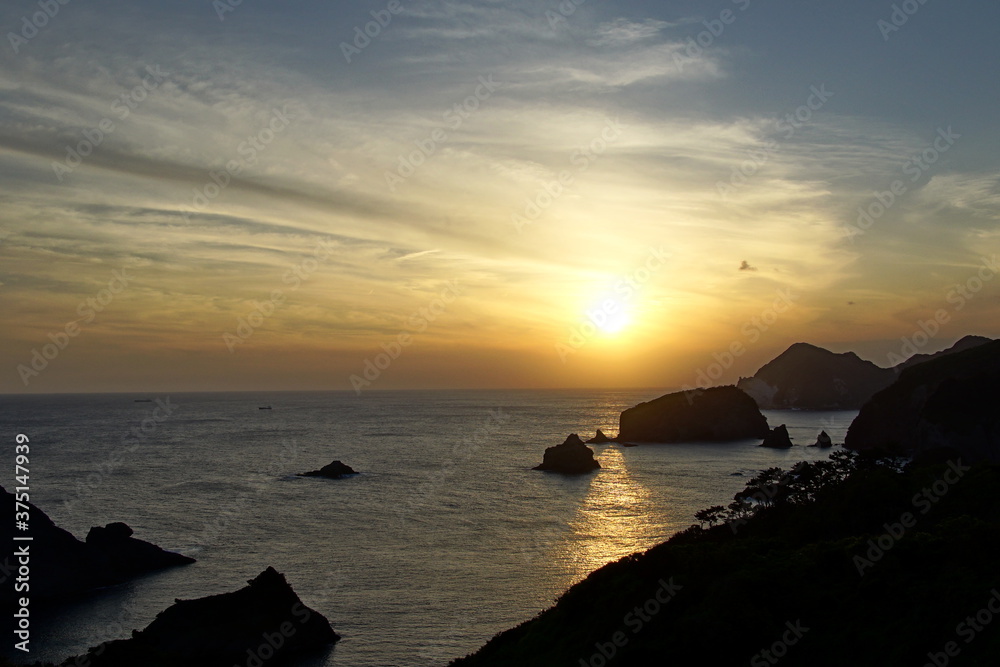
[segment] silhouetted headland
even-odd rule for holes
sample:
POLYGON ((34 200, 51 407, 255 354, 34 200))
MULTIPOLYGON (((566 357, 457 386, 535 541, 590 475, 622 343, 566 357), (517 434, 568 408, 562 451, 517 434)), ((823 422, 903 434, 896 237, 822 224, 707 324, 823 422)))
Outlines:
POLYGON ((904 370, 892 385, 875 395, 862 409, 848 430, 844 446, 857 450, 883 450, 905 454, 916 454, 947 446, 967 461, 1000 461, 1000 415, 998 398, 1000 393, 1000 340, 957 353, 928 360, 904 370))
POLYGON ((324 616, 304 605, 282 574, 270 566, 238 591, 189 600, 179 600, 162 612, 143 630, 134 632, 130 639, 107 642, 89 650, 87 654, 64 662, 64 667, 88 664, 94 667, 229 667, 233 665, 257 665, 278 664, 292 654, 323 649, 341 639, 324 616))
MULTIPOLYGON (((92 527, 84 543, 55 524, 45 513, 32 503, 27 503, 29 510, 30 535, 31 581, 30 593, 33 601, 53 600, 81 594, 98 588, 121 583, 141 574, 173 566, 194 563, 194 559, 184 555, 164 550, 150 543, 134 538, 132 529, 124 523, 111 523, 104 527, 92 527)), ((5 521, 0 532, 0 540, 9 545, 18 545, 13 540, 16 534, 15 523, 5 521)), ((0 486, 0 504, 14 508, 15 496, 0 486)), ((8 578, 3 587, 3 599, 15 599, 14 578, 8 578)))

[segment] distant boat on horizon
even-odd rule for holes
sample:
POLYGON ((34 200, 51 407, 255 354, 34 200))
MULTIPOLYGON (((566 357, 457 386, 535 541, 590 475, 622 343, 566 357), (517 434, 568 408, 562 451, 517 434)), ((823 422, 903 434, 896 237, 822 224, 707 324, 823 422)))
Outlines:
POLYGON ((273 408, 269 405, 267 406, 261 406, 257 408, 260 410, 270 410, 273 408))

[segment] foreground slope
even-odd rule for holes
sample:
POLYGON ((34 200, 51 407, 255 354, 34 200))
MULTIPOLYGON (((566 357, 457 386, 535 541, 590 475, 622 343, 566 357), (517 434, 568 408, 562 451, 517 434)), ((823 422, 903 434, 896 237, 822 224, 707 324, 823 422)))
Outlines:
POLYGON ((826 462, 799 465, 793 475, 771 470, 752 480, 747 493, 761 499, 755 514, 749 501, 736 501, 728 510, 718 507, 698 514, 701 520, 733 522, 705 530, 695 526, 658 546, 599 569, 567 591, 554 606, 524 624, 498 635, 474 655, 452 662, 453 667, 479 667, 509 665, 547 667, 686 664, 731 665, 769 665, 781 658, 781 665, 921 665, 948 647, 961 651, 964 665, 993 665, 1000 659, 1000 627, 973 630, 965 620, 988 606, 1000 584, 996 558, 1000 544, 1000 469, 992 465, 968 469, 956 462, 898 470, 884 462, 865 461, 845 451, 826 462))

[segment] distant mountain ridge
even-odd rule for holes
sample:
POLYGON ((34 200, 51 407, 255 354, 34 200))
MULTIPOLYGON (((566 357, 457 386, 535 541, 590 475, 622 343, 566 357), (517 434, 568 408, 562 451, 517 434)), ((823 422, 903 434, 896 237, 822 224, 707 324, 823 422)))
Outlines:
POLYGON ((965 336, 948 349, 931 354, 916 354, 892 368, 884 368, 857 356, 854 352, 836 353, 808 343, 795 343, 777 357, 766 364, 751 378, 740 378, 737 386, 753 398, 761 409, 797 409, 831 410, 860 409, 873 395, 891 385, 902 371, 938 358, 967 350, 992 342, 989 338, 977 336, 965 336))
POLYGON ((962 338, 949 348, 935 353, 925 354, 915 354, 891 368, 898 374, 901 371, 927 361, 951 354, 959 352, 992 342, 992 339, 986 337, 969 335, 962 338))

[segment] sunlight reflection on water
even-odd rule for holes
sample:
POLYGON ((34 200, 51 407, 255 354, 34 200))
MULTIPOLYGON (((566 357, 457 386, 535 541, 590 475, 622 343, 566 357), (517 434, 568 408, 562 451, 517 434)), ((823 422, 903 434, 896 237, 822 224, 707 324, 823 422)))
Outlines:
POLYGON ((598 456, 603 469, 595 474, 587 494, 569 523, 571 533, 555 547, 553 554, 573 576, 577 580, 607 563, 648 547, 662 526, 650 524, 649 517, 664 514, 664 508, 652 507, 650 491, 630 474, 627 461, 618 446, 608 446, 598 456))

